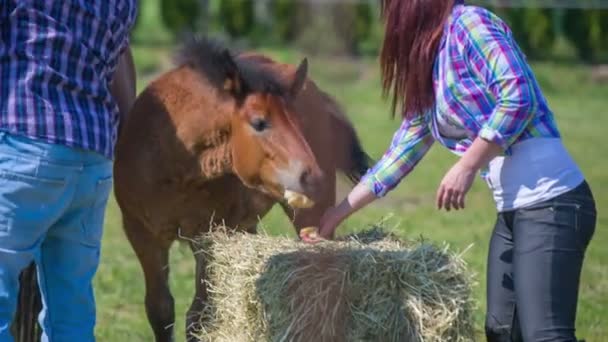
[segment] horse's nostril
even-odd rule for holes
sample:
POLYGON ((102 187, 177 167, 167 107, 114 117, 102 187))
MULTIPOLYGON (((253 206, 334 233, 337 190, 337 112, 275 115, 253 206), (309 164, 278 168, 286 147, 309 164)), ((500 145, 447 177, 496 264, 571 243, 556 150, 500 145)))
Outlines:
POLYGON ((302 185, 307 185, 311 184, 312 180, 312 173, 310 169, 308 169, 303 171, 300 177, 300 181, 302 185))
POLYGON ((302 172, 302 173, 300 177, 300 181, 302 186, 312 191, 312 190, 317 188, 322 179, 323 175, 321 172, 316 172, 315 173, 313 169, 307 169, 302 172))

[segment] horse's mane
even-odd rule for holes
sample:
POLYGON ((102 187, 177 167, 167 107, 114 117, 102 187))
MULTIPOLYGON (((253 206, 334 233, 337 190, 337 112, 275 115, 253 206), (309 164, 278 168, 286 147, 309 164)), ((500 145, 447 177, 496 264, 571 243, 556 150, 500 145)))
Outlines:
POLYGON ((284 86, 280 83, 275 75, 261 67, 259 61, 249 60, 237 59, 238 54, 232 51, 219 41, 205 37, 190 35, 184 39, 179 50, 174 59, 177 65, 189 65, 199 72, 217 88, 222 88, 225 80, 236 67, 242 81, 245 92, 256 92, 269 93, 279 96, 284 96, 287 92, 284 86))

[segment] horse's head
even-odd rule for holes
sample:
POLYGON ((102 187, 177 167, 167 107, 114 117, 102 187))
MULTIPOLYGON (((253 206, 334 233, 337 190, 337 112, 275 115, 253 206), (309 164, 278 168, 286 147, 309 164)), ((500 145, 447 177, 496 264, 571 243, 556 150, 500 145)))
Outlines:
MULTIPOLYGON (((304 59, 293 75, 288 86, 270 81, 263 70, 244 70, 250 68, 232 61, 228 65, 228 72, 223 84, 224 90, 230 92, 236 100, 234 113, 231 122, 231 133, 232 159, 234 171, 245 185, 258 189, 277 198, 283 198, 293 207, 306 207, 311 205, 322 177, 322 173, 313 154, 296 121, 292 103, 305 84, 307 73, 307 61, 304 59)), ((226 54, 225 58, 233 58, 226 54)))

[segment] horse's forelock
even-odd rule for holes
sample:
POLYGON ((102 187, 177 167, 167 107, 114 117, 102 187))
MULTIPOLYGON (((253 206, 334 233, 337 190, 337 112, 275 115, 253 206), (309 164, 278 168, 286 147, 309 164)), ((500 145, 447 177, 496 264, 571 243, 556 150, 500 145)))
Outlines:
POLYGON ((216 40, 204 37, 192 36, 184 40, 181 48, 175 56, 174 60, 177 65, 190 65, 212 84, 220 90, 223 86, 226 78, 234 76, 230 73, 236 71, 242 82, 245 92, 250 93, 254 92, 272 94, 270 95, 285 97, 288 92, 285 87, 270 70, 263 67, 262 65, 268 61, 257 59, 254 60, 238 58, 238 54, 230 50, 223 44, 216 40))

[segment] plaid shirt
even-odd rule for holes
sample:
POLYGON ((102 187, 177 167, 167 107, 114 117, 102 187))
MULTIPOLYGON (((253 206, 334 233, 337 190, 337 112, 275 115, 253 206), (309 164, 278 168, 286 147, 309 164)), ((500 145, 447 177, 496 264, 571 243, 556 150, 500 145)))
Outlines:
MULTIPOLYGON (((420 161, 436 140, 457 155, 462 155, 478 136, 502 146, 507 156, 511 153, 510 146, 515 143, 533 137, 560 137, 559 132, 552 113, 522 52, 516 44, 508 27, 501 19, 487 10, 476 6, 456 5, 446 25, 434 67, 434 88, 436 96, 435 107, 423 115, 410 119, 405 119, 393 138, 389 148, 379 162, 369 170, 363 179, 378 197, 382 197, 396 186, 420 161), (446 138, 440 134, 437 123, 438 116, 466 132, 466 137, 461 139, 446 138)), ((487 175, 484 169, 482 177, 487 175)))
POLYGON ((136 0, 0 0, 0 129, 53 143, 95 151, 112 159, 118 121, 118 108, 109 90, 109 85, 120 54, 128 42, 128 35, 137 14, 136 0))

